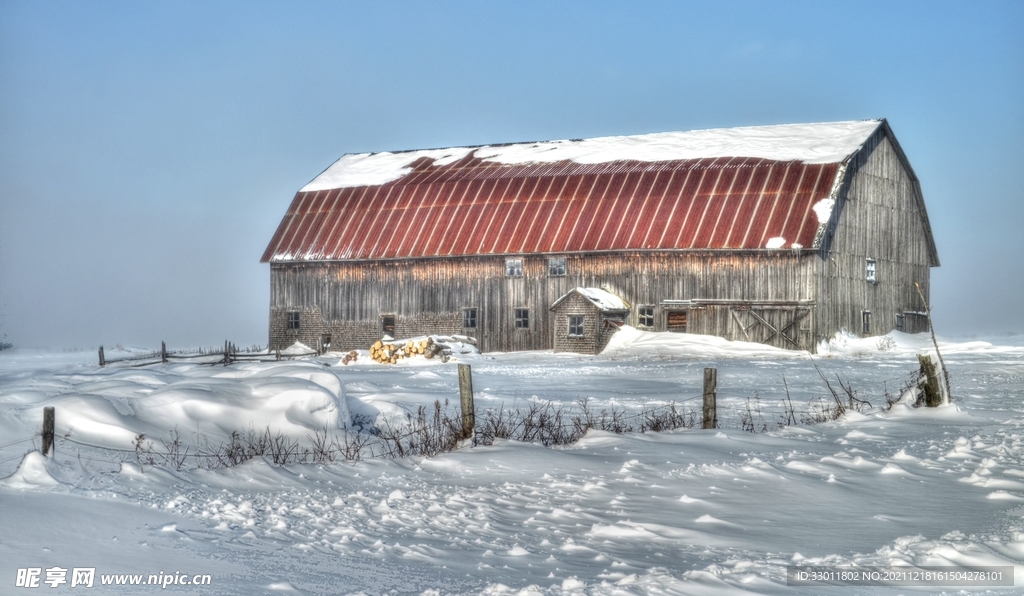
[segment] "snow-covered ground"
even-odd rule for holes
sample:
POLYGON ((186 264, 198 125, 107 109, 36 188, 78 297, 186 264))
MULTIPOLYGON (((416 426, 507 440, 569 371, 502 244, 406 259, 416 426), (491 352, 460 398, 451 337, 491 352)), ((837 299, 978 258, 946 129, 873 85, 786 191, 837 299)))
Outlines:
MULTIPOLYGON (((941 343, 957 403, 941 408, 881 407, 917 369, 916 353, 930 350, 930 337, 898 334, 867 340, 839 336, 814 356, 699 336, 647 333, 624 328, 600 357, 536 352, 458 356, 452 363, 413 358, 392 366, 375 364, 365 354, 354 364, 341 366, 340 355, 300 361, 206 366, 197 363, 97 368, 94 353, 0 352, 0 582, 0 593, 15 593, 18 569, 40 568, 42 591, 48 568, 96 568, 93 588, 62 584, 52 592, 149 593, 161 587, 101 585, 101 575, 211 575, 210 586, 169 585, 167 591, 198 594, 311 593, 547 594, 936 593, 943 588, 842 587, 817 589, 786 586, 786 565, 1015 565, 1015 586, 1024 586, 1024 344, 1021 338, 941 343), (587 397, 592 408, 629 411, 676 402, 682 409, 698 405, 704 366, 717 367, 720 429, 622 435, 593 431, 576 444, 561 449, 504 440, 427 459, 368 459, 355 463, 276 466, 261 457, 231 468, 178 470, 138 464, 132 449, 141 432, 160 449, 173 428, 188 443, 225 441, 233 430, 266 429, 301 442, 319 428, 341 433, 355 421, 401 419, 404 413, 443 399, 458 400, 456 361, 471 364, 478 411, 549 401, 569 407, 587 397), (828 392, 814 364, 832 381, 837 375, 875 407, 826 424, 778 426, 787 387, 796 410, 805 410, 828 392), (57 454, 49 460, 35 453, 44 405, 56 407, 57 454), (740 416, 751 411, 768 432, 743 432, 740 416)), ((1012 594, 1022 588, 978 588, 1012 594)))

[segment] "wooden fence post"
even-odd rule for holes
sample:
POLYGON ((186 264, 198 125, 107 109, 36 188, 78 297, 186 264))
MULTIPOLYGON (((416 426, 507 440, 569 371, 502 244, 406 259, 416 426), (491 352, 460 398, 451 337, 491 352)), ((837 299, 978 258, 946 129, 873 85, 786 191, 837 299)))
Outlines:
POLYGON ((702 428, 707 429, 717 428, 716 394, 717 382, 717 368, 705 368, 703 379, 703 421, 702 428))
POLYGON ((99 364, 102 368, 106 363, 104 353, 104 349, 102 345, 99 348, 98 352, 99 356, 99 364))
POLYGON ((474 436, 475 421, 474 402, 472 384, 471 367, 467 364, 458 364, 458 372, 460 395, 460 400, 462 415, 462 429, 463 439, 468 439, 474 436))
POLYGON ((162 341, 161 344, 161 359, 162 363, 166 363, 168 361, 167 354, 166 345, 164 341, 162 341))
POLYGON ((42 452, 45 457, 49 452, 53 446, 54 442, 55 408, 51 406, 44 407, 43 416, 42 439, 42 452))
POLYGON ((925 395, 925 402, 927 407, 935 407, 943 404, 943 398, 935 366, 929 354, 918 354, 921 375, 924 379, 923 388, 925 395))

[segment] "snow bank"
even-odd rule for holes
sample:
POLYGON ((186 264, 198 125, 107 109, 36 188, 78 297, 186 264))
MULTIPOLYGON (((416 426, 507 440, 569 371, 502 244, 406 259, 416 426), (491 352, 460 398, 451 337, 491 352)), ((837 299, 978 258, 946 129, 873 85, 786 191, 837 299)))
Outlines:
POLYGON ((53 402, 58 409, 56 433, 78 441, 116 448, 130 448, 136 435, 143 434, 154 440, 167 437, 172 428, 185 435, 198 434, 215 443, 226 439, 233 431, 262 430, 268 428, 292 438, 303 438, 314 430, 343 428, 351 423, 342 385, 334 373, 320 364, 303 362, 275 363, 247 363, 230 367, 186 365, 174 365, 161 369, 134 370, 99 383, 85 381, 53 402))
POLYGON ((731 341, 714 336, 683 333, 642 331, 630 326, 622 326, 611 338, 602 355, 615 357, 624 356, 650 357, 661 356, 671 356, 687 358, 806 358, 806 352, 786 350, 758 343, 731 341))
POLYGON ((281 355, 290 356, 298 356, 307 355, 315 353, 315 350, 298 341, 297 341, 292 344, 283 350, 281 350, 281 355))
POLYGON ((432 160, 434 165, 449 165, 472 154, 486 161, 508 165, 570 161, 582 164, 594 164, 625 160, 649 162, 720 157, 746 157, 810 163, 833 163, 842 161, 859 148, 880 124, 879 120, 744 127, 572 140, 563 140, 490 146, 353 154, 345 155, 303 188, 301 192, 386 184, 411 173, 413 163, 424 158, 432 160))
POLYGON ((0 480, 0 485, 10 488, 19 489, 52 488, 61 484, 49 473, 48 466, 50 461, 37 450, 26 455, 17 469, 11 476, 0 480))
MULTIPOLYGON (((827 340, 819 343, 817 354, 828 357, 853 358, 883 354, 906 356, 915 354, 934 353, 935 347, 929 333, 908 334, 896 331, 880 336, 862 338, 844 330, 827 340)), ((984 341, 973 341, 961 342, 939 339, 939 348, 943 355, 986 354, 1024 354, 1024 347, 999 345, 984 341)))

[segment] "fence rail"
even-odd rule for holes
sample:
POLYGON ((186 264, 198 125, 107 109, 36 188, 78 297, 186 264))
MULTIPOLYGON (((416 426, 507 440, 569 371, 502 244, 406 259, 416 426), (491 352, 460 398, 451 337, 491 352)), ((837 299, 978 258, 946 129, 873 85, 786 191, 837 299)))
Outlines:
POLYGON ((158 363, 167 363, 174 360, 188 360, 207 359, 202 364, 214 365, 219 364, 227 365, 232 363, 245 361, 260 362, 278 361, 319 355, 323 352, 315 351, 303 352, 299 353, 289 352, 282 353, 280 349, 275 351, 251 350, 241 350, 232 342, 226 340, 223 349, 200 353, 182 350, 178 351, 167 351, 166 343, 162 341, 160 351, 114 358, 107 358, 103 346, 99 346, 98 353, 99 365, 103 367, 112 364, 132 362, 140 363, 130 366, 145 366, 158 363))

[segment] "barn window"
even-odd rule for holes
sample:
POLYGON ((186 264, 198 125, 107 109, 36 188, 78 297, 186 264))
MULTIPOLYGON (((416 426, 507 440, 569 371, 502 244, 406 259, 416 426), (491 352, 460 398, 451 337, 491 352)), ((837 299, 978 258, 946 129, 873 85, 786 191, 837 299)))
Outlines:
POLYGON ((866 335, 870 333, 871 311, 864 310, 866 311, 862 311, 862 333, 866 335))
POLYGON ((463 310, 463 328, 477 328, 477 308, 467 308, 463 310))
POLYGON ((895 314, 895 327, 896 331, 903 332, 904 330, 904 314, 895 314))
POLYGON ((382 334, 387 335, 393 338, 395 337, 395 315, 381 315, 381 330, 382 334))
POLYGON ((292 330, 296 330, 300 329, 300 313, 296 311, 292 311, 287 313, 287 329, 292 330))
POLYGON ((650 305, 638 306, 638 326, 645 328, 654 328, 654 306, 650 305))
POLYGON ((566 276, 566 261, 564 257, 556 257, 548 259, 548 276, 566 276))
POLYGON ((868 282, 877 283, 876 274, 876 260, 868 258, 866 261, 866 279, 868 282))
POLYGON ((570 315, 568 318, 568 333, 569 337, 584 337, 584 315, 570 315))
POLYGON ((676 332, 683 333, 687 332, 687 324, 688 312, 685 310, 680 310, 678 311, 668 311, 666 318, 667 330, 671 332, 676 332))
POLYGON ((506 276, 511 277, 523 277, 523 262, 521 258, 515 259, 506 259, 506 276))
POLYGON ((515 329, 525 329, 529 328, 529 308, 514 308, 515 324, 515 329))

